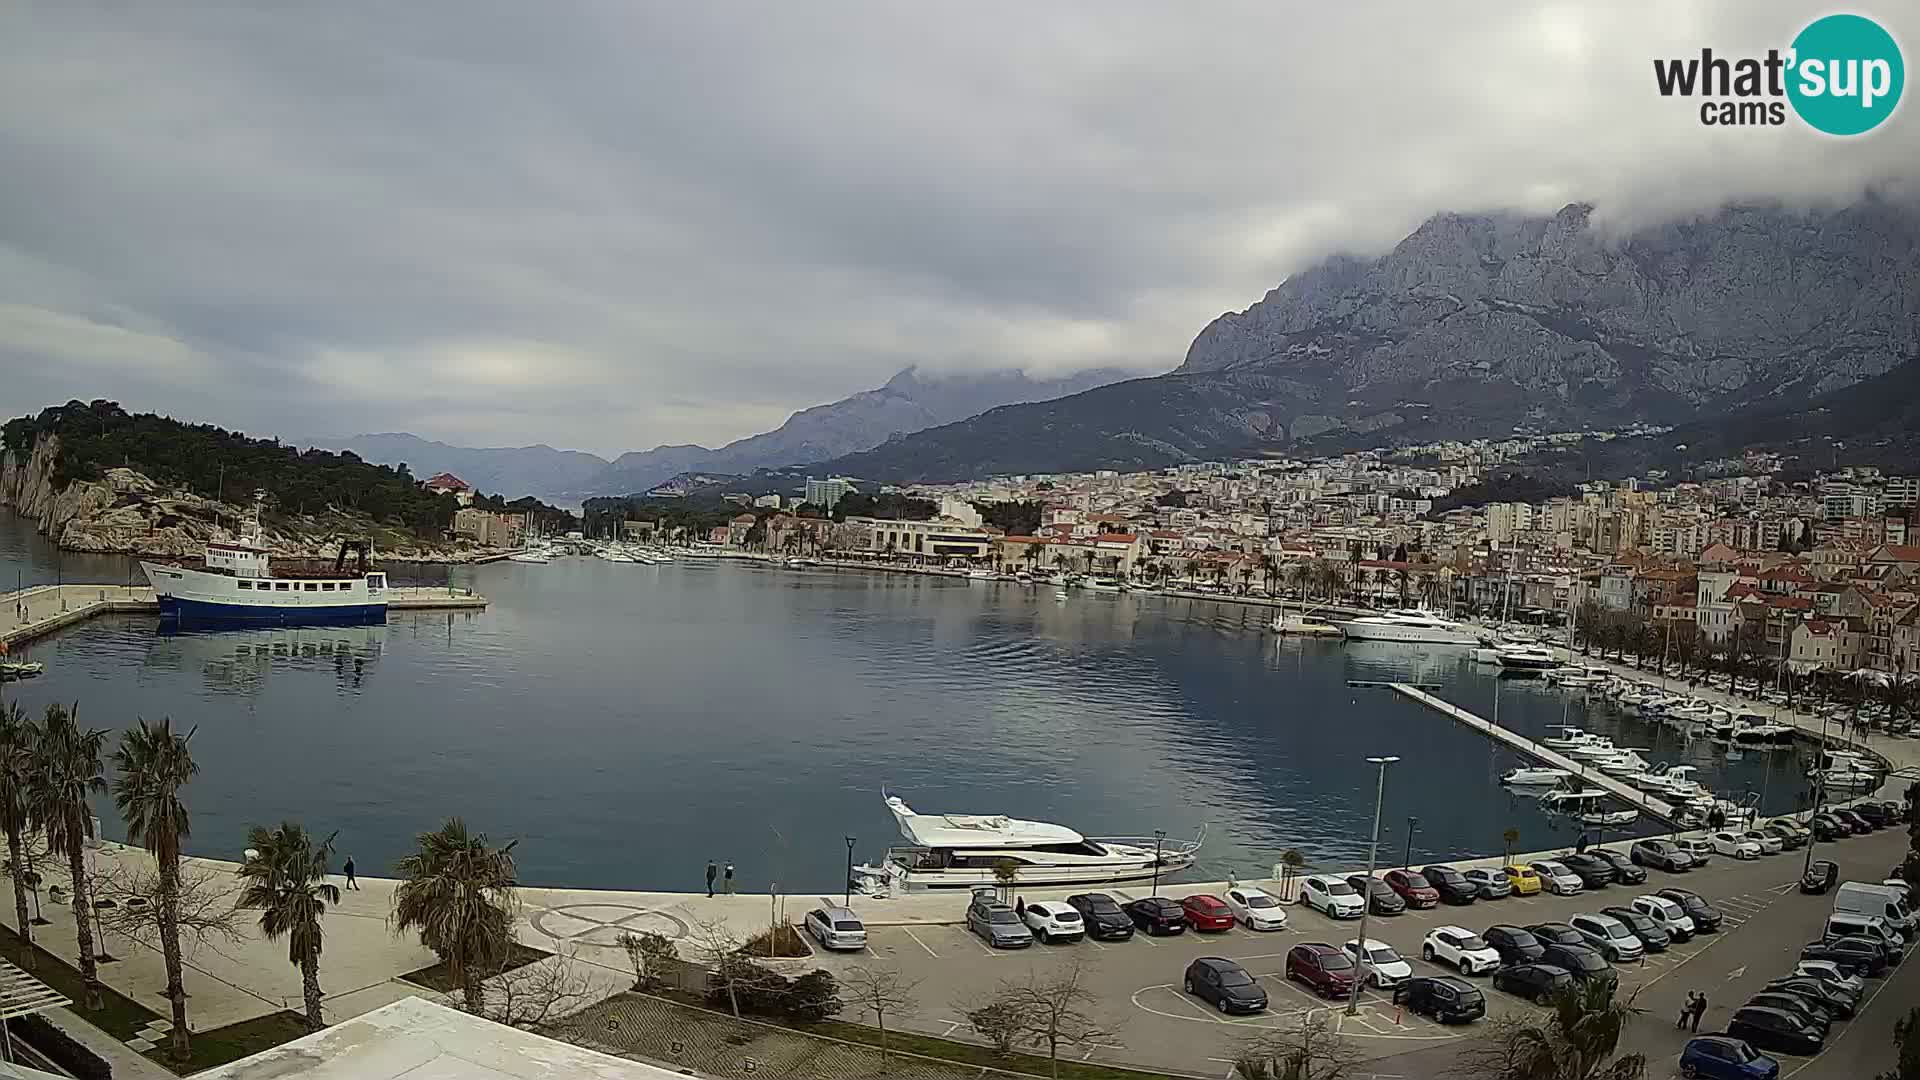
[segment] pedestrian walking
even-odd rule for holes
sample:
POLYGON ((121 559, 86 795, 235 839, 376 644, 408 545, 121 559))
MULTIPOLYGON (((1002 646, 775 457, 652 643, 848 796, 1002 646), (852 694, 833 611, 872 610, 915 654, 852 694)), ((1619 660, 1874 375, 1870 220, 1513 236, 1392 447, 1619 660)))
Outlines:
POLYGON ((1690 1028, 1690 1032, 1697 1033, 1700 1021, 1708 1007, 1708 999, 1704 993, 1696 993, 1694 1000, 1690 1028))
POLYGON ((707 894, 708 899, 715 895, 715 883, 718 871, 717 865, 713 860, 709 860, 706 869, 705 877, 707 894))
POLYGON ((346 889, 359 891, 355 874, 355 865, 353 857, 349 854, 343 864, 343 872, 345 877, 346 889))
POLYGON ((729 896, 734 895, 734 882, 735 866, 730 862, 725 865, 724 872, 724 893, 729 896))
POLYGON ((1022 918, 1024 917, 1025 905, 1023 896, 1016 899, 1016 915, 1022 918))

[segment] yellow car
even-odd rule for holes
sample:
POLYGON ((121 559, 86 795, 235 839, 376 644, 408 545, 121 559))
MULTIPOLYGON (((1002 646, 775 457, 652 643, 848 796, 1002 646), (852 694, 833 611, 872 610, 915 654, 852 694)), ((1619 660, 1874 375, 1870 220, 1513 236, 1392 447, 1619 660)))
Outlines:
POLYGON ((1521 896, 1539 895, 1544 885, 1537 873, 1531 867, 1512 865, 1501 868, 1509 880, 1513 894, 1521 896))

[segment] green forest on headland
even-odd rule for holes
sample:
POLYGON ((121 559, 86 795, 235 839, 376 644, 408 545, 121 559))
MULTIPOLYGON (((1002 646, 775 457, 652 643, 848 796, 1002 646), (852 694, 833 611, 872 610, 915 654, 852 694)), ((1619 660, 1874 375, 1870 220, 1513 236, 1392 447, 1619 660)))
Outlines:
MULTIPOLYGON (((72 402, 8 421, 0 431, 6 451, 23 463, 42 435, 58 436, 59 448, 51 470, 55 485, 101 478, 108 468, 131 467, 160 484, 233 504, 248 504, 256 491, 265 491, 270 507, 281 513, 317 513, 330 509, 362 514, 380 522, 401 526, 424 538, 440 538, 449 529, 459 504, 453 496, 428 493, 402 464, 396 467, 369 463, 350 452, 298 448, 205 424, 192 424, 150 413, 130 413, 114 401, 72 402)), ((530 498, 507 503, 496 496, 480 496, 475 505, 567 517, 564 513, 530 498)))

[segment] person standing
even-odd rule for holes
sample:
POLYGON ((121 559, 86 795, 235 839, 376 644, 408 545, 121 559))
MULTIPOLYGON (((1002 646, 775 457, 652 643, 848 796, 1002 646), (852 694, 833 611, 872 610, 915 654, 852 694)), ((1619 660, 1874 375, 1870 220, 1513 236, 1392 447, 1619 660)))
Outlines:
POLYGON ((1703 992, 1695 994, 1692 1009, 1690 1028, 1690 1033, 1697 1033, 1700 1021, 1708 1007, 1708 998, 1703 992))
POLYGON ((1677 1029, 1686 1027, 1693 1010, 1697 992, 1689 991, 1679 1011, 1675 1026, 1677 1029))
POLYGON ((349 854, 346 858, 342 867, 345 878, 345 887, 350 890, 359 890, 355 873, 355 865, 353 857, 349 854))
POLYGON ((730 896, 734 894, 734 880, 735 866, 730 862, 725 865, 724 872, 724 893, 730 896))
POLYGON ((712 898, 715 893, 715 883, 718 871, 716 863, 711 858, 707 864, 705 876, 707 897, 712 898))

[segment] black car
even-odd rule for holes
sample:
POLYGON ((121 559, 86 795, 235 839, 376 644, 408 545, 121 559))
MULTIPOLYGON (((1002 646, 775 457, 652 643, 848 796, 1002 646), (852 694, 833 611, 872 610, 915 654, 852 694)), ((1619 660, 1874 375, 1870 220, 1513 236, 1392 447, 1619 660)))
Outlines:
POLYGON ((1080 914, 1088 937, 1094 939, 1123 940, 1130 939, 1135 930, 1134 922, 1118 903, 1105 893, 1084 893, 1069 896, 1065 902, 1080 914))
POLYGON ((1136 927, 1151 936, 1183 933, 1188 926, 1184 908, 1179 902, 1165 897, 1147 897, 1127 903, 1123 909, 1136 927))
POLYGON ((1658 891, 1656 895, 1678 904, 1692 920, 1697 933, 1710 933, 1719 931, 1723 916, 1719 911, 1697 894, 1685 889, 1669 888, 1658 891))
POLYGON ((1621 884, 1636 885, 1645 883, 1647 879, 1646 871, 1632 863, 1629 857, 1615 850, 1603 848, 1595 848, 1590 854, 1607 863, 1614 871, 1616 881, 1621 884))
POLYGON ((1547 1004, 1574 984, 1574 977, 1565 969, 1554 965, 1538 963, 1520 963, 1503 967, 1495 971, 1492 978, 1493 987, 1542 1004, 1547 1004))
POLYGON ((1458 977, 1441 976, 1437 977, 1418 977, 1405 981, 1394 988, 1392 996, 1394 1003, 1403 1005, 1409 1012, 1427 1016, 1440 1023, 1468 1023, 1481 1018, 1486 1014, 1485 996, 1477 987, 1458 977))
POLYGON ((1479 886, 1474 882, 1468 880, 1458 871, 1448 866, 1436 865, 1423 868, 1420 873, 1439 894, 1443 903, 1457 905, 1470 905, 1479 897, 1479 886))
POLYGON ((1852 1019, 1858 1007, 1858 996, 1839 983, 1828 983, 1816 978, 1805 976, 1789 976, 1767 982, 1764 987, 1765 991, 1794 994, 1825 1006, 1833 1015, 1843 1019, 1852 1019))
POLYGON ((1839 876, 1837 864, 1829 860, 1816 860, 1809 865, 1804 873, 1799 885, 1800 892, 1808 894, 1824 894, 1834 886, 1839 876))
POLYGON ((1887 967, 1887 956, 1880 945, 1868 939, 1856 937, 1845 937, 1808 943, 1800 952, 1800 960, 1830 960, 1840 965, 1844 970, 1872 977, 1883 976, 1887 967))
POLYGON ((1807 834, 1801 831, 1775 822, 1760 827, 1759 831, 1766 835, 1776 837, 1781 841, 1783 850, 1795 850, 1805 845, 1807 841, 1807 834))
POLYGON ((1571 945, 1551 944, 1546 946, 1542 959, 1543 963, 1563 968, 1580 983, 1599 982, 1609 985, 1618 985, 1618 972, 1595 948, 1584 945, 1571 945))
POLYGON ((1641 866, 1652 866, 1671 872, 1685 872, 1693 866, 1692 857, 1669 841, 1650 839, 1634 843, 1630 849, 1630 861, 1641 866))
POLYGON ((1891 811, 1887 804, 1876 802, 1865 802, 1847 808, 1852 812, 1864 819, 1876 828, 1882 828, 1895 823, 1899 820, 1899 815, 1891 811))
POLYGON ((1790 1014, 1766 1007, 1751 1007, 1736 1010, 1726 1026, 1726 1034, 1741 1039, 1757 1049, 1808 1055, 1819 1052, 1824 1042, 1824 1032, 1805 1024, 1790 1014))
POLYGON ((1814 814, 1807 822, 1807 826, 1817 841, 1832 841, 1852 835, 1852 829, 1847 823, 1827 812, 1814 814))
POLYGON ((1346 879, 1349 885, 1367 899, 1372 915, 1399 915, 1406 911, 1406 901, 1385 882, 1379 878, 1366 875, 1352 875, 1346 879))
POLYGON ((1530 932, 1520 927, 1508 925, 1493 925, 1481 935, 1488 945, 1499 953, 1503 965, 1529 964, 1538 960, 1544 951, 1544 945, 1530 932))
POLYGON ((1876 826, 1855 811, 1842 809, 1832 811, 1833 816, 1851 827, 1855 835, 1867 833, 1875 831, 1876 826))
POLYGON ((1605 888, 1615 880, 1616 875, 1611 865, 1591 853, 1576 853, 1561 857, 1558 861, 1574 873, 1580 880, 1584 889, 1591 890, 1605 888))
POLYGON ((1602 913, 1620 921, 1640 940, 1646 952, 1665 952, 1672 941, 1672 937, 1664 928, 1643 913, 1626 906, 1610 906, 1602 909, 1602 913))
POLYGON ((1829 1027, 1836 1015, 1824 1005, 1789 993, 1769 991, 1763 991, 1756 994, 1746 1002, 1746 1006, 1773 1008, 1786 1012, 1811 1025, 1823 1028, 1829 1027))
POLYGON ((1213 1004, 1223 1013, 1252 1013, 1266 1010, 1269 996, 1251 975, 1237 963, 1226 958, 1206 956, 1195 959, 1185 971, 1184 986, 1188 994, 1213 1004))
POLYGON ((1563 945, 1582 946, 1587 944, 1587 940, 1579 931, 1564 923, 1542 923, 1526 927, 1543 945, 1559 944, 1563 945))

